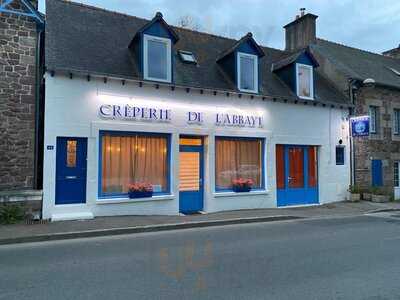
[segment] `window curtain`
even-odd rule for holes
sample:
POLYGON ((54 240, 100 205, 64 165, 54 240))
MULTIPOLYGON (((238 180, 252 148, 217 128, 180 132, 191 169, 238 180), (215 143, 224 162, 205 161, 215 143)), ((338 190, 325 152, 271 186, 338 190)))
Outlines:
POLYGON ((138 135, 134 136, 114 136, 106 133, 102 138, 102 193, 127 193, 129 184, 143 182, 149 183, 153 185, 154 192, 167 191, 167 137, 145 136, 138 135))
POLYGON ((254 182, 253 188, 262 188, 262 140, 256 140, 234 139, 218 138, 216 140, 216 185, 218 189, 230 189, 232 186, 232 181, 239 178, 248 179, 252 179, 254 182))

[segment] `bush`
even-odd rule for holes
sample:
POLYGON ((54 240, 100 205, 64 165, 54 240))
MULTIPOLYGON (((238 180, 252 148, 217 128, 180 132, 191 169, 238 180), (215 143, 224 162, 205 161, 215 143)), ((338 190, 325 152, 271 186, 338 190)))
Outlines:
POLYGON ((360 194, 362 193, 362 189, 359 186, 355 185, 350 185, 349 190, 350 193, 353 194, 360 194))
POLYGON ((4 205, 0 207, 0 224, 14 224, 24 219, 24 211, 20 205, 12 204, 4 204, 4 205))

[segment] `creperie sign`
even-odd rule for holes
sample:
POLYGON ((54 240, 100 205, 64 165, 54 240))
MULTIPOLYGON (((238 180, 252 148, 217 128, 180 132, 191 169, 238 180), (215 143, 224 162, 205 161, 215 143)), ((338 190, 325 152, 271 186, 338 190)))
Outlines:
MULTIPOLYGON (((173 115, 173 111, 170 109, 137 106, 128 104, 121 105, 111 104, 104 104, 99 107, 99 113, 102 118, 109 119, 134 120, 139 121, 145 121, 168 122, 172 121, 173 115)), ((215 113, 213 117, 215 125, 220 126, 246 127, 255 128, 263 128, 263 118, 259 116, 243 114, 229 113, 215 113)), ((186 122, 189 124, 195 124, 199 125, 203 124, 206 116, 204 112, 188 111, 186 114, 186 122)))

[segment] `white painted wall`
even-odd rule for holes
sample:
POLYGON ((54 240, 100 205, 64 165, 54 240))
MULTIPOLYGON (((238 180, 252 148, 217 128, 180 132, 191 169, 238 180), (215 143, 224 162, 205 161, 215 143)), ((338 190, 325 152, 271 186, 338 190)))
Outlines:
POLYGON ((135 82, 128 82, 123 86, 120 81, 109 80, 106 84, 101 79, 93 79, 89 82, 85 79, 76 77, 72 79, 58 75, 54 77, 46 75, 45 131, 44 170, 44 191, 43 218, 51 218, 59 214, 87 213, 96 216, 119 215, 175 215, 179 213, 178 171, 179 167, 179 134, 206 135, 205 160, 205 178, 204 211, 210 212, 239 209, 270 208, 276 207, 275 144, 319 145, 319 195, 320 203, 325 203, 344 200, 350 180, 349 161, 349 145, 347 110, 334 109, 326 107, 255 100, 243 95, 242 99, 236 96, 216 95, 195 91, 188 93, 180 88, 173 91, 165 87, 155 88, 146 84, 140 87, 135 82), (167 133, 172 135, 171 148, 171 196, 160 196, 150 200, 138 201, 126 199, 98 200, 98 180, 99 130, 116 130, 167 133), (265 168, 266 178, 266 192, 253 191, 248 194, 227 193, 223 194, 215 194, 214 165, 214 139, 216 135, 266 138, 265 168), (87 204, 55 206, 56 136, 88 137, 87 204), (173 113, 171 122, 167 123, 145 122, 141 121, 107 120, 100 118, 98 110, 101 104, 130 104, 148 107, 169 108, 173 113), (214 124, 216 112, 237 113, 262 116, 264 121, 263 128, 218 127, 214 124), (346 150, 346 161, 344 166, 335 166, 335 147, 339 139, 343 139, 346 150), (204 123, 200 125, 187 125, 186 116, 187 111, 199 111, 204 113, 204 123), (47 145, 54 145, 54 150, 46 150, 47 145))

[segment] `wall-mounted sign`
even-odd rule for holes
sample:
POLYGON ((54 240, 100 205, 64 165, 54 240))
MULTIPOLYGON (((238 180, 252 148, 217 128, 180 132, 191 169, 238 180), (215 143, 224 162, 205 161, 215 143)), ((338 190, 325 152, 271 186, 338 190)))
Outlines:
POLYGON ((354 117, 350 118, 350 125, 353 138, 354 137, 364 136, 368 136, 369 134, 369 127, 370 117, 368 116, 357 116, 359 117, 354 117))
POLYGON ((54 146, 52 145, 47 145, 47 150, 54 150, 54 146))

